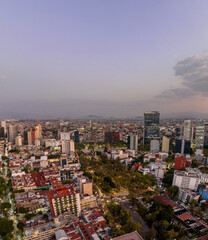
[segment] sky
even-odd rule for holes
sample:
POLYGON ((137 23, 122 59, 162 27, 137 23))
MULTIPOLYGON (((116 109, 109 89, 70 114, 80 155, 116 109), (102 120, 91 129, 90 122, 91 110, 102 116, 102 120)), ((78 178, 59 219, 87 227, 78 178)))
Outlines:
POLYGON ((144 111, 157 110, 163 115, 167 114, 189 112, 208 113, 208 16, 207 12, 208 4, 207 0, 114 0, 37 0, 33 1, 23 0, 0 0, 0 116, 11 116, 43 118, 45 117, 60 118, 68 117, 75 118, 93 115, 108 117, 112 116, 121 118, 142 116, 144 111))

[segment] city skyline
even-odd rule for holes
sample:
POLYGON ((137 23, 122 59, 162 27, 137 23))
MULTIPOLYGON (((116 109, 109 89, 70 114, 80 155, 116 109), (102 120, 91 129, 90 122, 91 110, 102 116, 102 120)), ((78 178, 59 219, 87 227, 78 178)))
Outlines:
POLYGON ((12 117, 35 118, 77 118, 92 115, 96 115, 104 117, 129 118, 140 116, 146 111, 158 110, 163 115, 190 113, 194 114, 201 113, 208 114, 206 107, 208 100, 207 96, 208 84, 208 32, 205 25, 208 20, 206 10, 208 6, 207 1, 176 1, 134 1, 128 2, 119 0, 102 2, 94 1, 64 1, 60 2, 54 1, 37 1, 33 2, 19 1, 1 1, 0 27, 1 31, 0 46, 0 70, 1 94, 0 115, 4 118, 12 117))

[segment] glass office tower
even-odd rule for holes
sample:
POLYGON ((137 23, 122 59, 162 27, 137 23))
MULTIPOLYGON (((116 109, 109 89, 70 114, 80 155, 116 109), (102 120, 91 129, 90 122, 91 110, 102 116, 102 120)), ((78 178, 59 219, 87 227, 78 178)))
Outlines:
POLYGON ((159 131, 160 117, 160 113, 156 111, 151 111, 153 112, 145 112, 144 115, 144 143, 148 143, 151 139, 159 139, 159 131))

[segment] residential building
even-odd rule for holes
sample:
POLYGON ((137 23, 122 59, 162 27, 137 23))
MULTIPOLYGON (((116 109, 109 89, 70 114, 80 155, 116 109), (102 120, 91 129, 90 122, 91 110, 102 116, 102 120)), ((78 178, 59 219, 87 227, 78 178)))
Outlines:
POLYGON ((113 143, 118 143, 120 140, 120 133, 117 131, 113 131, 115 132, 105 132, 105 142, 110 143, 110 144, 113 143))
POLYGON ((179 155, 181 154, 176 154, 175 159, 175 164, 174 169, 176 170, 180 170, 185 169, 185 168, 190 166, 191 164, 191 159, 188 159, 184 156, 179 155))
POLYGON ((70 139, 70 132, 62 132, 61 131, 60 136, 61 141, 69 141, 70 139))
POLYGON ((173 181, 172 185, 175 185, 179 187, 180 188, 184 188, 196 191, 200 182, 200 174, 199 172, 192 169, 189 169, 185 171, 181 171, 175 170, 174 173, 173 181))
POLYGON ((17 135, 17 126, 12 124, 9 124, 8 128, 7 129, 7 133, 8 141, 14 143, 15 143, 15 138, 17 135))
POLYGON ((53 216, 53 217, 57 217, 65 212, 73 212, 79 215, 81 210, 80 203, 80 197, 79 192, 72 187, 62 187, 64 188, 53 190, 49 190, 48 192, 48 196, 51 212, 53 216))
POLYGON ((163 135, 162 142, 162 152, 164 152, 168 153, 169 151, 170 139, 168 137, 164 136, 163 135))
POLYGON ((130 134, 128 137, 128 149, 133 150, 135 150, 137 153, 138 149, 138 136, 136 135, 130 134))
POLYGON ((159 152, 160 144, 159 140, 151 140, 150 143, 150 151, 151 153, 155 153, 159 152))

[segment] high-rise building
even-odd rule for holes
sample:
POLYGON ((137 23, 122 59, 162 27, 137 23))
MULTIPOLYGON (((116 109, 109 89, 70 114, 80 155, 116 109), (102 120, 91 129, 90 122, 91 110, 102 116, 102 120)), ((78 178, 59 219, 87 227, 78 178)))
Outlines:
POLYGON ((150 143, 150 152, 155 153, 159 152, 160 145, 160 141, 158 140, 151 140, 150 143))
POLYGON ((12 124, 9 124, 8 128, 7 129, 7 134, 9 143, 10 142, 15 143, 15 138, 17 135, 17 126, 12 124))
POLYGON ((4 129, 4 136, 6 136, 7 132, 7 128, 6 121, 1 121, 1 127, 5 128, 4 129))
POLYGON ((73 140, 70 140, 70 155, 75 155, 75 144, 73 140))
POLYGON ((35 145, 35 129, 29 129, 27 133, 27 137, 28 145, 35 145))
POLYGON ((179 125, 177 124, 175 128, 175 135, 176 137, 180 137, 182 134, 182 129, 181 125, 179 125))
POLYGON ((4 127, 0 127, 0 138, 3 138, 5 136, 4 133, 4 127))
POLYGON ((162 141, 162 152, 164 152, 168 153, 169 151, 170 139, 165 136, 163 136, 162 141))
POLYGON ((197 191, 198 186, 200 183, 200 174, 197 172, 193 170, 187 171, 180 171, 176 170, 175 169, 174 174, 172 185, 178 186, 180 188, 188 189, 197 191))
POLYGON ((81 178, 80 180, 79 178, 79 182, 80 194, 86 195, 84 194, 91 195, 93 194, 93 188, 92 181, 84 178, 81 178))
POLYGON ((158 139, 159 137, 160 128, 159 130, 160 119, 160 113, 156 111, 151 111, 153 112, 145 112, 144 115, 144 143, 146 143, 150 141, 152 139, 158 139))
POLYGON ((191 142, 190 140, 180 139, 176 139, 175 144, 175 153, 186 154, 190 154, 191 152, 191 142))
POLYGON ((191 120, 185 120, 183 126, 183 137, 186 141, 187 140, 191 141, 192 139, 193 132, 192 129, 192 124, 191 120))
POLYGON ((80 131, 76 130, 74 132, 74 141, 77 143, 81 142, 80 141, 79 136, 79 132, 80 131))
POLYGON ((120 133, 117 131, 113 132, 105 132, 105 141, 108 143, 118 143, 120 140, 120 133))
POLYGON ((176 154, 175 159, 175 164, 174 169, 176 170, 180 170, 185 169, 185 168, 190 166, 191 164, 191 160, 188 160, 186 157, 176 154))
POLYGON ((69 142, 70 138, 70 132, 61 132, 60 135, 61 141, 63 141, 68 140, 69 142))
POLYGON ((35 126, 35 139, 39 139, 39 141, 42 137, 42 128, 40 124, 39 124, 35 126))
POLYGON ((72 140, 65 140, 67 141, 62 141, 62 153, 67 154, 74 155, 75 153, 75 148, 74 141, 72 140))
POLYGON ((28 145, 28 135, 27 131, 24 131, 24 145, 28 145))
POLYGON ((48 193, 48 198, 52 215, 56 218, 57 217, 65 212, 69 212, 74 213, 77 215, 79 215, 81 210, 80 203, 80 197, 79 192, 72 187, 63 187, 63 188, 55 190, 49 190, 48 193))
POLYGON ((128 137, 128 147, 131 151, 132 150, 138 151, 138 136, 136 135, 130 134, 128 137))
POLYGON ((22 146, 22 139, 21 135, 18 135, 15 139, 15 145, 20 146, 22 146))
POLYGON ((208 147, 208 122, 205 122, 205 130, 204 143, 204 147, 208 147))
POLYGON ((195 145, 197 149, 203 149, 204 145, 204 141, 205 129, 205 124, 203 120, 198 120, 196 121, 195 136, 195 145))

